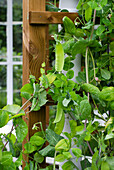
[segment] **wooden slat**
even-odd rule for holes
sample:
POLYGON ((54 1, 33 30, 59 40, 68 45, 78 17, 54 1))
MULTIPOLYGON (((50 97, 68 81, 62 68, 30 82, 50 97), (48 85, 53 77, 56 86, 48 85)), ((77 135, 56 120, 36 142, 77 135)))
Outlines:
POLYGON ((29 23, 32 24, 61 24, 63 23, 62 20, 64 16, 67 16, 68 17, 73 21, 77 18, 78 14, 79 13, 75 13, 61 12, 51 12, 45 11, 47 12, 43 11, 43 12, 30 11, 29 14, 29 23))
MULTIPOLYGON (((46 58, 46 25, 31 25, 29 24, 28 15, 29 11, 45 11, 45 0, 23 0, 23 85, 27 83, 28 83, 30 73, 31 74, 32 74, 38 79, 40 76, 40 68, 42 63, 45 62, 46 58)), ((24 121, 27 123, 29 131, 27 136, 27 140, 31 139, 30 138, 34 133, 34 131, 32 129, 33 124, 37 122, 42 122, 44 130, 46 127, 46 110, 45 106, 40 109, 40 110, 36 112, 32 112, 27 114, 26 117, 23 117, 24 121)), ((24 160, 27 161, 28 161, 28 157, 25 155, 23 155, 24 160)), ((23 151, 24 149, 24 145, 26 142, 26 140, 24 140, 23 145, 23 151)), ((23 162, 23 170, 24 170, 25 162, 23 162)), ((25 99, 23 99, 23 102, 25 102, 25 99)))

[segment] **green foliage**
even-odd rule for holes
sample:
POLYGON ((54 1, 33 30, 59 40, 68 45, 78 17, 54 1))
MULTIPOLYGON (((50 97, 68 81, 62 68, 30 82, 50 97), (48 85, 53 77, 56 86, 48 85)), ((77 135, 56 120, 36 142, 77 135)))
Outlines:
MULTIPOLYGON (((62 162, 66 161, 61 168, 64 170, 78 169, 72 161, 72 159, 78 160, 80 158, 84 157, 84 159, 81 163, 82 169, 87 170, 108 169, 106 170, 113 169, 113 158, 114 118, 113 114, 114 102, 113 71, 114 64, 113 55, 114 54, 112 37, 114 25, 113 20, 114 16, 112 12, 113 6, 111 1, 103 0, 98 1, 86 0, 80 0, 77 7, 79 15, 80 16, 75 18, 74 24, 66 15, 63 19, 63 29, 59 34, 54 36, 56 42, 55 49, 55 67, 47 73, 45 67, 46 67, 45 63, 42 63, 41 71, 41 77, 37 80, 31 75, 28 83, 21 88, 21 96, 27 99, 26 103, 31 102, 31 107, 30 111, 37 111, 47 103, 47 96, 51 97, 56 104, 57 102, 57 108, 55 116, 44 133, 42 123, 37 121, 32 128, 37 131, 24 146, 25 149, 24 154, 34 154, 33 159, 28 165, 26 162, 25 170, 33 169, 34 170, 38 168, 46 156, 53 157, 55 158, 53 169, 55 168, 55 161, 62 162), (74 71, 72 70, 74 66, 73 62, 72 62, 77 54, 81 54, 82 58, 82 70, 76 78, 77 83, 71 80, 74 76, 74 71), (73 119, 69 121, 70 128, 70 132, 63 132, 63 136, 60 136, 63 130, 65 122, 65 116, 66 112, 73 119), (91 164, 85 156, 92 156, 92 162, 91 164), (97 24, 100 26, 95 30, 93 26, 97 24), (50 144, 46 147, 45 145, 46 140, 50 144), (98 114, 93 110, 97 108, 98 114), (69 55, 64 59, 64 54, 69 55), (65 70, 66 74, 61 73, 65 70), (64 40, 63 44, 59 43, 64 40), (104 118, 104 112, 106 115, 104 118), (100 124, 102 120, 103 124, 100 124), (40 124, 40 130, 38 129, 40 124)), ((22 151, 19 157, 15 163, 13 163, 12 159, 16 154, 16 142, 23 142, 27 134, 28 130, 27 126, 21 117, 25 113, 19 105, 7 105, 0 112, 0 127, 5 126, 9 120, 13 119, 13 127, 16 131, 16 136, 12 136, 12 131, 8 134, 0 134, 0 148, 3 152, 0 151, 0 168, 5 170, 10 169, 15 169, 21 164, 22 156, 22 151), (3 137, 9 143, 10 151, 9 153, 3 143, 3 137)), ((56 11, 60 10, 50 4, 50 9, 56 11)), ((44 169, 48 170, 52 169, 52 166, 49 166, 44 169)))

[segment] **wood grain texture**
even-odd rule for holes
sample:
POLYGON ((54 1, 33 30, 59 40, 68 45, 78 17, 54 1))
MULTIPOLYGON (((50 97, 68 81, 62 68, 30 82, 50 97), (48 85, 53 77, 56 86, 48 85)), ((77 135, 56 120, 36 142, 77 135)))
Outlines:
POLYGON ((32 24, 62 24, 63 22, 62 20, 64 16, 65 16, 69 17, 73 22, 78 16, 78 14, 76 13, 60 12, 51 12, 45 11, 47 12, 43 11, 43 12, 30 11, 29 14, 29 23, 32 24))
MULTIPOLYGON (((23 85, 29 82, 29 75, 32 74, 38 79, 40 76, 40 68, 42 63, 45 62, 46 58, 46 26, 44 25, 30 25, 29 22, 28 17, 29 11, 45 11, 45 0, 23 0, 23 85)), ((29 140, 31 136, 36 132, 32 130, 33 124, 38 122, 42 122, 44 130, 46 126, 46 111, 45 107, 41 107, 40 111, 28 113, 25 118, 24 116, 23 119, 23 120, 27 123, 29 131, 27 136, 26 139, 29 140)), ((25 161, 29 161, 27 156, 25 155, 23 155, 23 157, 25 161)), ((24 149, 24 145, 26 142, 26 140, 25 139, 22 145, 23 145, 23 151, 24 149)), ((25 164, 25 162, 23 162, 23 170, 24 170, 25 164)), ((27 100, 23 99, 23 103, 27 100)))

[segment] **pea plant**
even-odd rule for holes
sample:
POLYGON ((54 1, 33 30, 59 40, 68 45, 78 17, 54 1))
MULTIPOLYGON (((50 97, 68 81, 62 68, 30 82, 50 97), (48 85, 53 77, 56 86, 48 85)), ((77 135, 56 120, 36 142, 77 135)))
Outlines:
POLYGON ((113 2, 110 0, 94 0, 96 1, 88 0, 80 0, 77 7, 79 15, 80 16, 75 18, 74 24, 66 15, 63 19, 63 30, 59 34, 54 36, 56 42, 55 49, 55 65, 51 70, 45 71, 45 63, 42 63, 41 72, 41 77, 37 81, 33 75, 30 74, 29 83, 24 85, 21 89, 21 96, 27 100, 25 104, 21 107, 17 105, 8 105, 0 110, 0 128, 4 126, 13 118, 13 125, 9 134, 0 134, 0 168, 5 170, 10 169, 16 170, 22 164, 22 160, 25 161, 22 156, 22 154, 26 154, 30 159, 29 163, 26 162, 25 170, 33 170, 42 169, 40 165, 44 160, 45 157, 53 157, 54 161, 53 165, 48 166, 43 170, 55 170, 55 162, 63 162, 62 169, 67 170, 79 169, 73 161, 77 162, 80 157, 80 162, 82 170, 114 170, 114 147, 113 149, 114 142, 113 137, 114 139, 114 98, 113 75, 114 58, 113 60, 114 50, 113 33, 114 25, 113 2), (29 106, 31 111, 37 111, 49 101, 48 96, 50 96, 57 106, 56 115, 53 121, 51 119, 48 128, 44 131, 41 122, 36 122, 32 128, 37 130, 37 131, 24 146, 25 150, 23 152, 19 147, 19 143, 21 143, 27 135, 28 129, 26 124, 20 116, 28 114, 26 111, 29 106), (78 74, 75 81, 71 80, 74 76, 73 66, 74 67, 73 61, 77 54, 81 54, 82 60, 82 70, 78 74), (70 114, 71 119, 69 120, 70 132, 63 132, 65 121, 65 115, 70 114), (23 108, 28 102, 32 103, 23 110, 23 108), (19 156, 16 162, 13 162, 13 157, 16 157, 19 156), (8 142, 10 151, 7 151, 6 146, 8 142), (16 132, 16 136, 12 134, 14 128, 16 132), (62 74, 64 69, 67 74, 62 74), (45 146, 47 140, 49 144, 45 146), (64 39, 64 43, 60 42, 64 39), (34 154, 31 158, 31 153, 34 154), (66 58, 63 57, 67 54, 66 58))

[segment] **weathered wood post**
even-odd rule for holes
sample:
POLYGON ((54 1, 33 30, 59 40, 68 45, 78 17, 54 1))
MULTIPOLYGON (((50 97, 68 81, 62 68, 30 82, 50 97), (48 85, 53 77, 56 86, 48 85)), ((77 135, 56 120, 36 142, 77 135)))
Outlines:
MULTIPOLYGON (((40 70, 41 64, 45 61, 46 53, 46 25, 30 25, 29 22, 29 12, 32 11, 45 11, 45 0, 23 0, 23 85, 27 83, 28 83, 29 75, 31 74, 35 76, 38 79, 40 75, 40 70)), ((27 113, 26 119, 24 116, 23 118, 27 124, 28 126, 29 131, 27 137, 27 141, 32 136, 34 132, 32 129, 33 124, 37 122, 42 122, 44 128, 45 130, 46 122, 46 115, 45 106, 44 106, 37 112, 32 112, 28 114, 27 113)), ((26 155, 22 155, 24 156, 24 160, 29 161, 26 159, 28 159, 26 155)), ((23 143, 23 149, 24 147, 24 143, 25 145, 26 141, 25 139, 23 143)), ((23 163, 23 168, 24 170, 25 163, 23 163)), ((25 102, 24 98, 23 101, 24 102, 25 102)))

